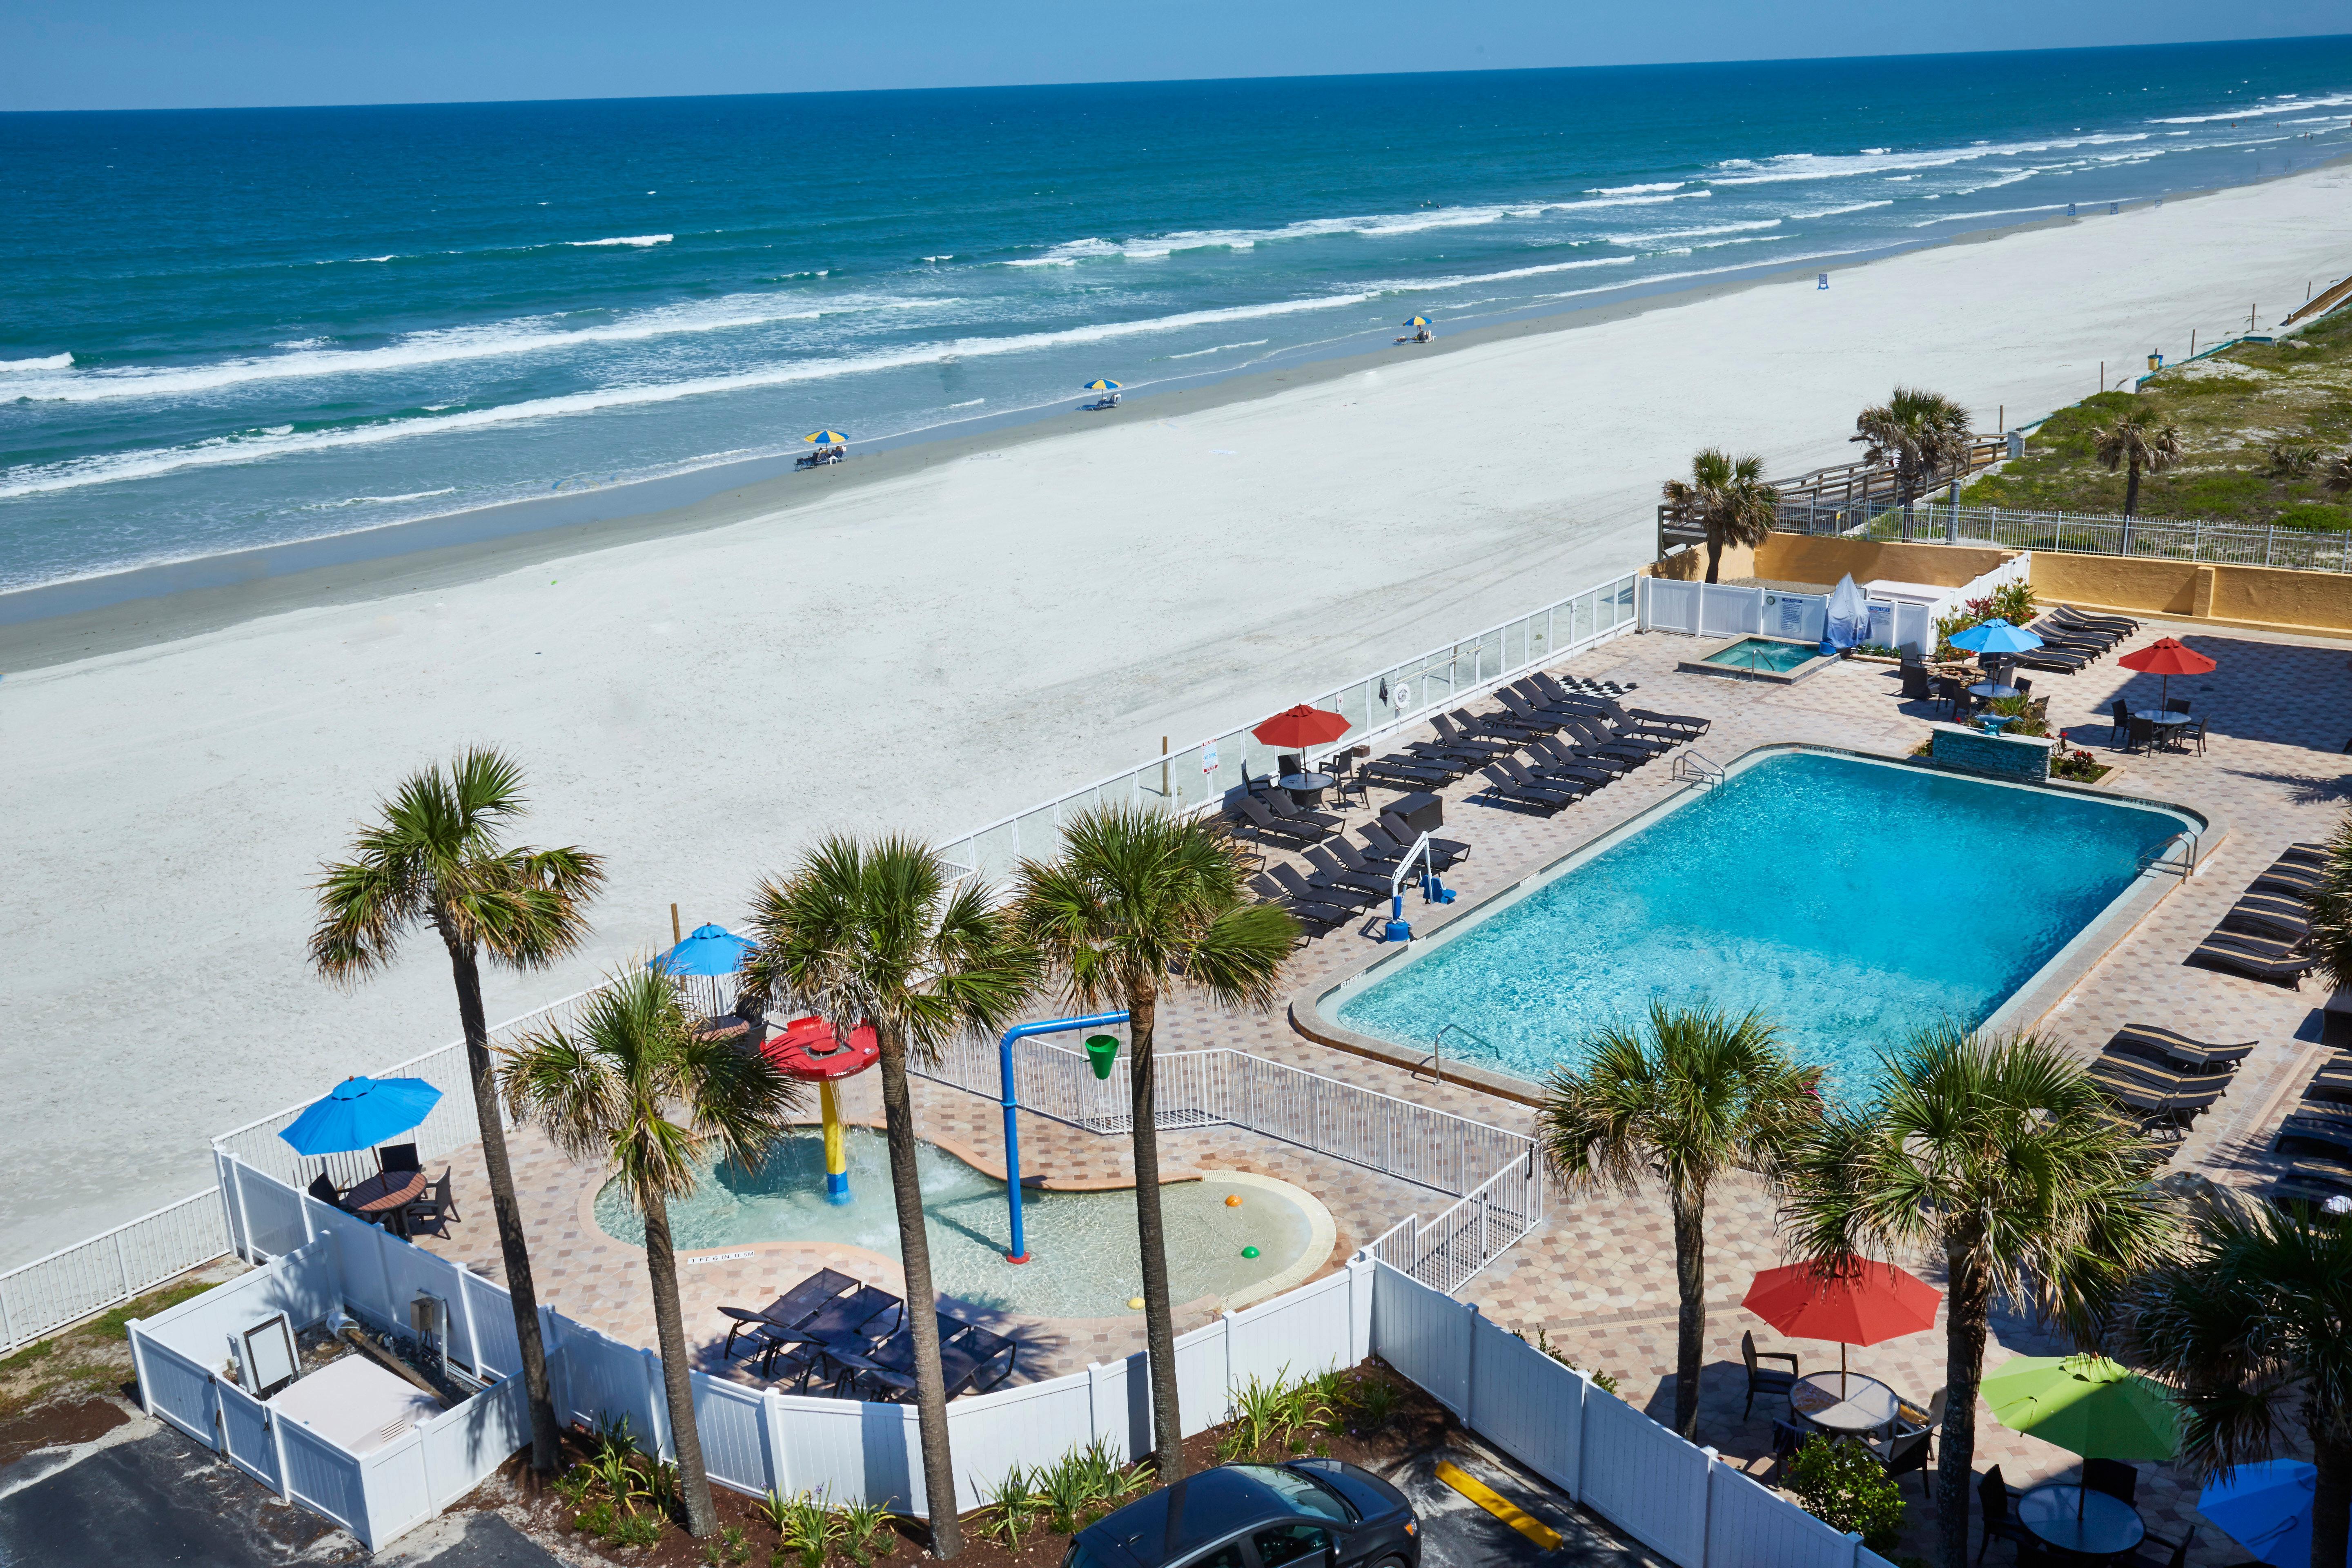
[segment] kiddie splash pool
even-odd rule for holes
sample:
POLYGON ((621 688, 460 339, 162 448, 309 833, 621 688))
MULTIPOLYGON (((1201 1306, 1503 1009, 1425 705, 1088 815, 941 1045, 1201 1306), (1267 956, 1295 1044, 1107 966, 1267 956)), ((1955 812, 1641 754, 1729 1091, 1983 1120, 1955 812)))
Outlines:
POLYGON ((2181 832, 2203 832, 2206 821, 2176 807, 1966 777, 1886 760, 1802 748, 1769 748, 1735 761, 1722 784, 1674 797, 1315 999, 1319 1018, 1419 1060, 1444 1029, 1445 1058, 1528 1081, 1580 1058, 1583 1042, 1601 1025, 1637 1023, 1654 1000, 1768 1014, 1797 1058, 1823 1067, 1827 1092, 1851 1098, 1875 1081, 1879 1054, 1940 1019, 1976 1027, 2031 991, 2050 1005, 2049 985, 2113 940, 2137 897, 2152 902, 2170 877, 2141 868, 2144 856, 2181 832))
MULTIPOLYGON (((1004 1256, 1009 1237, 1005 1184, 927 1141, 917 1147, 936 1289, 978 1306, 1039 1317, 1090 1318, 1123 1315, 1141 1288, 1133 1191, 1058 1192, 1024 1189, 1024 1218, 1031 1261, 1014 1266, 1004 1256)), ((813 1127, 779 1137, 755 1173, 724 1161, 704 1166, 697 1194, 669 1207, 675 1245, 682 1251, 761 1242, 834 1242, 898 1259, 900 1254, 884 1133, 855 1125, 845 1131, 853 1204, 826 1204, 822 1138, 813 1127)), ((1161 1187, 1172 1300, 1179 1304, 1213 1295, 1228 1310, 1286 1287, 1323 1260, 1308 1254, 1318 1235, 1328 1256, 1333 1223, 1318 1201, 1290 1184, 1243 1173, 1209 1172, 1202 1180, 1171 1183, 1161 1187)), ((614 1238, 642 1247, 643 1222, 614 1182, 593 1200, 596 1224, 614 1238)))
POLYGON ((1737 676, 1791 685, 1837 662, 1818 651, 1818 645, 1749 635, 1711 650, 1695 659, 1679 660, 1677 669, 1689 672, 1737 676))

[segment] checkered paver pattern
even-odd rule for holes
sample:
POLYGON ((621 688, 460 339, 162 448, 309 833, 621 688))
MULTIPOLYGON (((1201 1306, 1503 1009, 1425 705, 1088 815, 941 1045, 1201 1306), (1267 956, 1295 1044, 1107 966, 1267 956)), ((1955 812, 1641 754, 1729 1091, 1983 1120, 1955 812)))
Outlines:
MULTIPOLYGON (((2113 788, 2201 810, 2228 829, 2198 868, 2089 970, 2040 1026, 2089 1056, 2126 1022, 2158 1022, 2208 1041, 2260 1041, 2223 1102, 2179 1145, 2171 1166, 2249 1188, 2265 1180, 2267 1142, 2319 1058, 2317 984, 2297 992, 2183 966, 2182 960, 2286 843, 2326 837, 2352 797, 2342 750, 2352 732, 2352 651, 2338 643, 2149 622, 2126 648, 2171 634, 2219 661, 2215 672, 2170 683, 2210 723, 2206 752, 2125 755, 2109 746, 2106 710, 2116 698, 2152 706, 2159 683, 2104 658, 2079 675, 2036 674, 2053 723, 2120 771, 2113 788)), ((1558 1196, 1541 1226, 1461 1292, 1505 1326, 1545 1331, 1580 1363, 1612 1372, 1633 1405, 1671 1415, 1675 1306, 1673 1246, 1663 1197, 1649 1193, 1558 1196)), ((1895 668, 1853 660, 1792 687, 1676 672, 1692 639, 1641 633, 1591 649, 1566 668, 1578 676, 1639 684, 1628 705, 1709 716, 1714 728, 1695 748, 1719 763, 1763 743, 1797 741, 1904 755, 1927 735, 1928 705, 1901 702, 1895 668)), ((1763 1348, 1796 1350, 1809 1372, 1835 1363, 1832 1346, 1787 1343, 1737 1305, 1753 1272, 1784 1261, 1769 1194, 1739 1178, 1715 1193, 1706 1229, 1710 1311, 1700 1439, 1770 1481, 1768 1412, 1744 1416, 1739 1336, 1751 1330, 1763 1348)), ((525 1131, 516 1139, 516 1161, 543 1299, 625 1341, 651 1342, 642 1258, 583 1221, 582 1197, 600 1181, 525 1131)), ((1450 910, 1414 906, 1423 931, 1677 788, 1661 761, 1549 818, 1473 802, 1476 775, 1447 789, 1447 834, 1476 847, 1447 878, 1462 897, 1450 910)), ((1236 1016, 1181 999, 1161 1009, 1161 1049, 1229 1046, 1518 1131, 1530 1128, 1527 1107, 1308 1042, 1281 1016, 1236 1016)), ((1340 1257, 1408 1213, 1434 1214, 1444 1196, 1256 1136, 1217 1130, 1164 1135, 1165 1163, 1259 1170, 1315 1191, 1338 1220, 1340 1257)), ((823 1260, 844 1267, 839 1249, 767 1248, 757 1256, 687 1268, 687 1320, 705 1365, 717 1363, 716 1303, 762 1302, 823 1260)), ((1121 1319, 1013 1324, 1035 1347, 1024 1373, 1048 1376, 1139 1347, 1139 1314, 1121 1319)), ((1029 1117, 1021 1131, 1027 1168, 1067 1178, 1121 1174, 1126 1145, 1029 1117)), ((2141 1466, 2139 1508, 2160 1536, 2198 1525, 2197 1563, 2221 1563, 2242 1554, 2194 1514, 2195 1488, 2168 1466, 2141 1466)), ((1850 1362, 1923 1405, 1944 1380, 1938 1331, 1853 1352, 1850 1362)), ((2019 1486, 2068 1474, 2079 1461, 2054 1447, 2005 1431, 1979 1406, 1977 1458, 2019 1486)), ((995 1159, 997 1108, 982 1099, 925 1083, 917 1094, 923 1128, 995 1159)), ((1343 930, 1303 948, 1288 986, 1295 994, 1328 985, 1378 952, 1365 931, 1343 930)), ((470 1222, 432 1246, 495 1274, 497 1251, 477 1165, 460 1154, 458 1194, 470 1222)), ((2027 1321, 1997 1312, 1986 1363, 2070 1349, 2027 1321)), ((848 1271, 891 1283, 887 1261, 860 1256, 848 1271)), ((1907 1550, 1925 1550, 1930 1510, 1916 1506, 1907 1550)), ((850 1114, 872 1117, 871 1089, 852 1089, 850 1114)), ((1185 1326, 1201 1320, 1211 1303, 1189 1305, 1185 1326)))

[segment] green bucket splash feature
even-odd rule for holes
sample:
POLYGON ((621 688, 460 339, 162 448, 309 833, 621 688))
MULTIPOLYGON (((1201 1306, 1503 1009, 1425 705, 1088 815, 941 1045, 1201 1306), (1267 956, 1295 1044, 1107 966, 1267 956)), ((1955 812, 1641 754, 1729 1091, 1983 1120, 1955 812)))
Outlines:
POLYGON ((1085 1040, 1085 1048, 1095 1077, 1099 1080, 1108 1079, 1121 1044, 1117 1037, 1109 1035, 1095 1035, 1085 1040))

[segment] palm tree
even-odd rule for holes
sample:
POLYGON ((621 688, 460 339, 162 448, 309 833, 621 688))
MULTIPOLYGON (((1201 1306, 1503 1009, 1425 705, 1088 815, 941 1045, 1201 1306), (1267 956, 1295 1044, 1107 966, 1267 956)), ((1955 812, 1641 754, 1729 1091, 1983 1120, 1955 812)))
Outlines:
POLYGON ((1712 1009, 1677 1010, 1654 1001, 1645 1033, 1632 1028, 1604 1027, 1589 1044, 1589 1060, 1581 1070, 1561 1069, 1547 1083, 1538 1131, 1551 1168, 1572 1191, 1610 1185, 1632 1194, 1653 1172, 1663 1180, 1672 1212, 1680 1298, 1675 1431, 1695 1440, 1706 1328, 1704 1224, 1708 1190, 1727 1171, 1738 1166, 1773 1179, 1785 1154, 1821 1115, 1816 1068, 1798 1067, 1780 1047, 1774 1028, 1754 1011, 1734 1020, 1712 1009))
POLYGON ((1965 462, 1974 437, 1965 408, 1943 395, 1921 389, 1896 387, 1886 405, 1867 408, 1858 414, 1853 441, 1866 443, 1865 458, 1873 464, 1894 464, 1897 500, 1903 510, 1903 539, 1912 538, 1914 502, 1943 467, 1965 462))
POLYGON ((2183 455, 2182 442, 2177 426, 2159 423, 2154 411, 2137 407, 2092 431, 2095 455, 2112 471, 2127 465, 2128 474, 2124 512, 2126 522, 2135 515, 2141 474, 2160 472, 2173 465, 2183 455))
POLYGON ((2337 455, 2326 460, 2322 468, 2322 481, 2328 489, 2338 491, 2352 490, 2352 452, 2337 455))
POLYGON ((916 1364, 918 1418, 934 1554, 948 1559, 961 1549, 932 1281, 919 1173, 908 1062, 934 1062, 942 1047, 961 1037, 993 1035, 1011 1026, 1034 986, 1034 963, 1013 938, 1009 922, 971 879, 952 887, 947 866, 931 849, 915 841, 892 835, 866 846, 848 837, 830 837, 805 855, 785 880, 762 880, 751 921, 759 943, 746 963, 746 988, 761 996, 792 995, 826 1016, 842 1037, 866 1022, 876 1028, 891 1173, 916 1364))
POLYGON ((1778 490, 1761 481, 1762 458, 1753 455, 1735 458, 1718 449, 1707 447, 1693 457, 1691 479, 1667 479, 1661 488, 1664 508, 1669 519, 1703 527, 1709 552, 1705 582, 1717 582, 1723 550, 1732 545, 1756 548, 1769 537, 1778 515, 1778 490))
POLYGON ((2114 1115, 2079 1063, 2058 1045, 2034 1036, 1981 1036, 1947 1025, 1929 1029, 1887 1060, 1880 1099, 1860 1110, 1830 1113, 1784 1167, 1783 1237, 1801 1256, 1940 1253, 1947 1276, 1947 1412, 1939 1447, 1937 1509, 1942 1568, 1965 1568, 1977 1397, 1990 1310, 1997 1297, 2066 1325, 2085 1342, 2134 1273, 2158 1254, 2167 1233, 2163 1206, 2147 1179, 2164 1156, 2114 1115))
POLYGON ((490 1188, 532 1423, 532 1466, 551 1473, 558 1458, 558 1437, 529 1255, 501 1124, 479 980, 479 959, 519 972, 544 969, 578 949, 588 930, 583 906, 604 881, 603 859, 575 846, 543 849, 505 845, 500 832, 524 810, 520 768, 497 751, 477 748, 409 777, 353 838, 351 860, 327 863, 318 884, 319 918, 308 945, 312 964, 328 980, 353 985, 390 964, 404 936, 428 923, 445 943, 455 981, 486 1173, 490 1188))
POLYGON ((1224 1007, 1265 1011, 1274 1006, 1298 929, 1288 912, 1244 899, 1243 864, 1230 843, 1213 837, 1202 825, 1151 809, 1106 805, 1064 824, 1062 853, 1054 861, 1023 861, 1013 907, 1017 927, 1073 1006, 1085 1012, 1123 1007, 1129 1015, 1134 1178, 1159 1481, 1171 1484, 1185 1474, 1156 1138, 1155 1009, 1162 994, 1189 991, 1224 1007))
POLYGON ((517 1113, 540 1124, 561 1149, 576 1158, 607 1161, 617 1169, 623 1191, 641 1215, 670 1422, 690 1534, 706 1538, 719 1528, 697 1427, 668 1206, 693 1194, 704 1176, 703 1161, 719 1156, 755 1172, 782 1125, 801 1106, 803 1091, 760 1050, 699 1033, 670 981, 640 966, 615 976, 583 1003, 572 1027, 531 1031, 505 1052, 499 1078, 517 1113))
POLYGON ((2343 1327, 2352 1317, 2352 1226, 2298 1204, 2283 1213, 2215 1187, 2191 1204, 2183 1251, 2150 1270, 2126 1311, 2126 1338, 2135 1360, 2174 1387, 2182 1409, 2183 1458, 2200 1479, 2277 1454, 2292 1407, 2297 1404, 2317 1469, 2313 1504, 2312 1568, 2343 1564, 2352 1535, 2352 1344, 2343 1327))

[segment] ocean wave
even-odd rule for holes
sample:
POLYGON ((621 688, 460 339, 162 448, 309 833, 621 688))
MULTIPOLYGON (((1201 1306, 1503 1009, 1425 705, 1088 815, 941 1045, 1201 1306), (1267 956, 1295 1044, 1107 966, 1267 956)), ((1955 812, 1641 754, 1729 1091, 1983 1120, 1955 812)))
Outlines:
POLYGON ((1176 231, 1116 242, 1093 236, 1053 246, 1043 256, 1009 261, 1012 266, 1069 265, 1097 258, 1159 259, 1177 251, 1215 248, 1247 250, 1263 244, 1350 234, 1378 238, 1449 228, 1485 226, 1511 217, 1528 218, 1553 213, 1655 205, 1711 196, 1709 190, 1677 190, 1684 181, 1657 187, 1628 187, 1626 191, 1662 190, 1672 194, 1615 194, 1587 200, 1549 200, 1441 208, 1412 213, 1307 219, 1272 228, 1176 231))
POLYGON ((0 374, 63 370, 71 368, 75 362, 70 352, 55 355, 10 361, 0 361, 0 374))
POLYGON ((1240 348, 1265 345, 1270 339, 1262 339, 1218 345, 1204 349, 1167 355, 1171 360, 1202 356, 1240 348))
POLYGON ((347 498, 338 501, 312 503, 304 510, 329 510, 354 505, 394 503, 434 498, 456 493, 456 487, 450 486, 428 490, 385 496, 364 495, 347 498))
POLYGON ((1643 235, 1612 235, 1604 237, 1609 243, 1618 245, 1637 245, 1674 239, 1702 237, 1775 227, 1783 220, 1778 218, 1734 222, 1693 228, 1664 231, 1643 235))
POLYGON ((731 374, 616 386, 461 411, 436 418, 407 417, 306 430, 279 425, 173 447, 70 459, 0 470, 0 499, 116 483, 192 468, 239 465, 328 449, 379 445, 394 441, 832 378, 949 360, 1016 353, 1234 321, 1287 315, 1367 303, 1381 295, 1360 290, 1327 296, 1182 312, 1166 316, 986 339, 966 339, 842 358, 813 360, 731 374))
POLYGON ((1417 279, 1389 279, 1371 286, 1383 293, 1404 293, 1440 290, 1482 283, 1502 281, 1584 268, 1636 264, 1640 258, 1632 256, 1617 256, 1544 264, 1492 272, 1417 279))
POLYGON ((647 236, 609 237, 584 241, 567 241, 562 243, 574 247, 647 247, 671 243, 675 237, 671 233, 647 236))
POLYGON ((1843 155, 1801 153, 1779 154, 1766 161, 1731 160, 1717 166, 1733 172, 1714 176, 1717 184, 1738 186, 1781 182, 1886 175, 1901 172, 1942 167, 1986 157, 2008 157, 2147 140, 2147 132, 2097 132, 2042 141, 1998 144, 1985 143, 1879 154, 1862 153, 1843 155))
POLYGON ((2183 125, 2241 121, 2308 110, 2352 105, 2352 93, 2340 93, 2322 98, 2304 99, 2291 95, 2277 101, 2259 101, 2245 108, 2213 113, 2154 118, 2147 124, 2183 125))
POLYGON ((1676 190, 1687 182, 1671 181, 1614 187, 1590 188, 1583 194, 1596 195, 1638 195, 1676 190))
POLYGON ((1785 215, 1789 221, 1803 221, 1853 213, 1894 205, 1892 197, 1846 205, 1807 212, 1794 212, 1785 215))
POLYGON ((122 367, 61 375, 38 373, 71 369, 69 354, 56 362, 0 363, 0 400, 87 402, 190 395, 230 390, 254 382, 388 372, 604 344, 638 342, 679 334, 699 334, 882 310, 922 310, 961 303, 954 298, 897 299, 853 294, 817 301, 776 295, 738 295, 703 303, 652 308, 600 325, 567 329, 551 325, 561 315, 413 333, 383 347, 359 349, 302 346, 277 355, 238 358, 184 368, 122 367))

